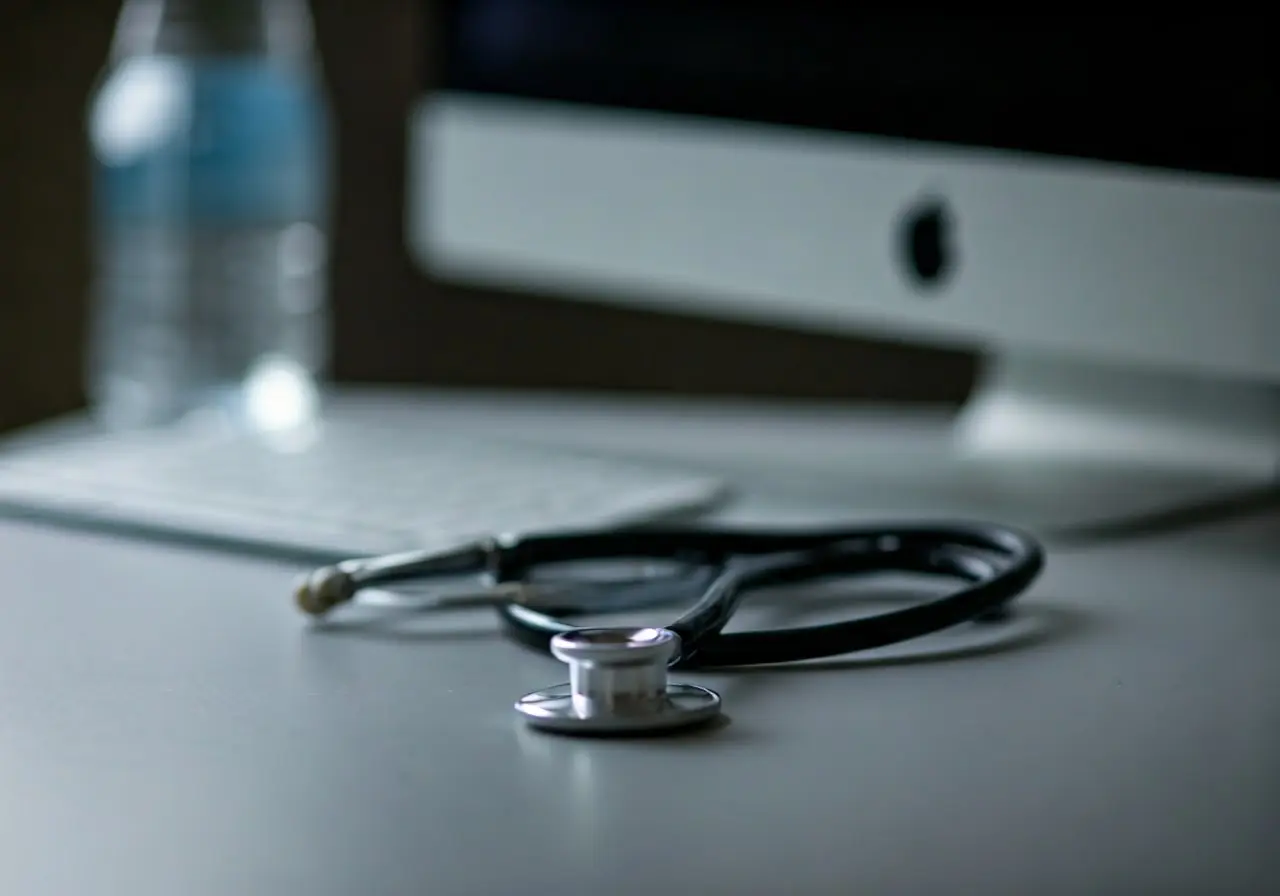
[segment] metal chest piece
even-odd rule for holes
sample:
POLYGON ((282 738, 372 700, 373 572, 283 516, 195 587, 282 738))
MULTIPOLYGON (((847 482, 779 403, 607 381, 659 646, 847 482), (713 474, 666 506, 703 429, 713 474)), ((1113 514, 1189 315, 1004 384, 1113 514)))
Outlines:
POLYGON ((595 628, 574 630, 556 635, 551 642, 551 653, 570 666, 570 683, 524 695, 514 707, 533 727, 565 733, 590 734, 637 734, 675 729, 706 722, 720 714, 721 697, 714 691, 693 685, 668 683, 667 666, 681 643, 675 632, 661 628, 595 628))

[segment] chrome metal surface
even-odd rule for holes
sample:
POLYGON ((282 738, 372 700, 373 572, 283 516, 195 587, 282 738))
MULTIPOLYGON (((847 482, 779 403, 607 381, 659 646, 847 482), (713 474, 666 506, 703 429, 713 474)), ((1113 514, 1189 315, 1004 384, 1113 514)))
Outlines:
POLYGON ((666 667, 680 645, 677 634, 662 628, 595 628, 570 631, 552 638, 551 653, 570 666, 570 682, 523 696, 514 707, 534 727, 569 733, 639 733, 683 727, 707 721, 720 713, 720 696, 713 691, 698 686, 668 683, 666 667))

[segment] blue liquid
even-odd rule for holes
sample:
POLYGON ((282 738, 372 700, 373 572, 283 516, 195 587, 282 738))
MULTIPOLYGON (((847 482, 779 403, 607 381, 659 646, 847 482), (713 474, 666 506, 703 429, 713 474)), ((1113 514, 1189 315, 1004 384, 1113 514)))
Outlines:
POLYGON ((170 422, 197 411, 218 411, 257 428, 306 423, 315 406, 315 382, 327 360, 325 284, 328 135, 319 87, 303 73, 259 59, 212 60, 142 57, 125 61, 105 78, 91 109, 90 130, 94 156, 94 307, 89 370, 89 394, 101 419, 117 428, 170 422))

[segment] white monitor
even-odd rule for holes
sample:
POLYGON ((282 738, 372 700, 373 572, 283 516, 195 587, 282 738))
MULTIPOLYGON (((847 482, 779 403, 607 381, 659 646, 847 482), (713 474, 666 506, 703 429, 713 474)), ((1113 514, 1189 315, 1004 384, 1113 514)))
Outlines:
POLYGON ((979 348, 989 357, 981 384, 955 424, 954 458, 1005 478, 1014 492, 1050 470, 1054 494, 1081 494, 1081 475, 1133 511, 1274 482, 1280 447, 1280 149, 1275 109, 1249 106, 1265 69, 1248 60, 1182 59, 1180 51, 1216 36, 1188 26, 1169 30, 1158 52, 1124 43, 1132 34, 1056 28, 1038 18, 988 21, 824 13, 818 4, 792 3, 737 12, 722 4, 477 0, 447 5, 445 89, 425 97, 413 117, 409 241, 423 263, 447 278, 695 314, 979 348), (1160 86, 1143 108, 1134 99, 1160 86))

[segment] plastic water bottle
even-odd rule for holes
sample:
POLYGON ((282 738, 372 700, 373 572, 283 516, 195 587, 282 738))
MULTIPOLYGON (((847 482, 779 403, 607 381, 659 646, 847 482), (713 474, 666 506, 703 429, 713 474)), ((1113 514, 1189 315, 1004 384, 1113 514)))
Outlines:
POLYGON ((89 398, 101 421, 115 428, 165 424, 201 411, 261 430, 285 430, 308 424, 317 410, 317 381, 327 363, 326 218, 330 164, 328 118, 305 0, 127 0, 120 14, 109 64, 91 102, 88 126, 94 166, 93 231, 94 270, 88 370, 89 398))

